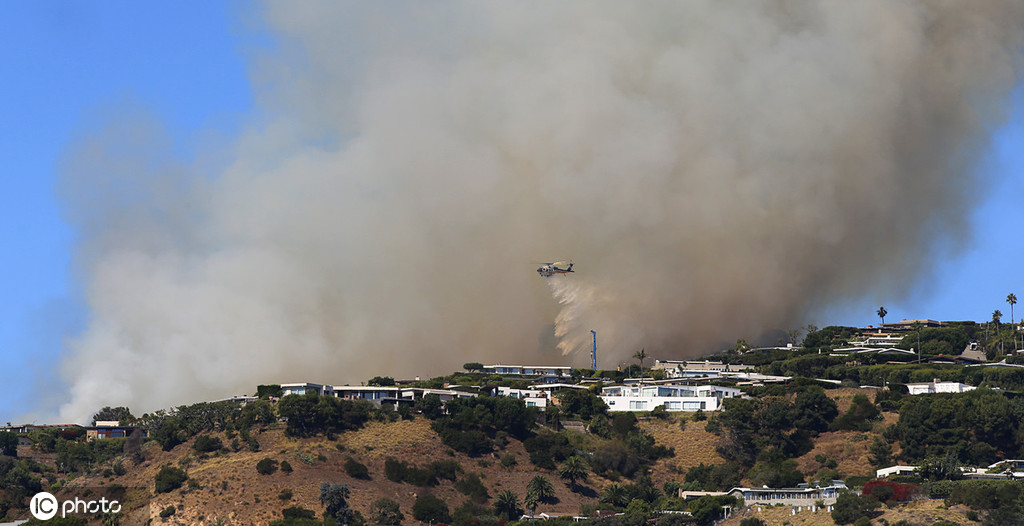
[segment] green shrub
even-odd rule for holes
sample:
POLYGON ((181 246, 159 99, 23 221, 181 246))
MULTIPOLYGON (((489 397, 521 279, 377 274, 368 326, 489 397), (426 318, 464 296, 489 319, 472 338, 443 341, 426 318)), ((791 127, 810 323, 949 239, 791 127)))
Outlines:
POLYGON ((417 498, 413 506, 413 513, 414 519, 422 522, 435 523, 449 523, 451 519, 450 511, 446 503, 442 500, 432 495, 422 495, 417 498))
POLYGON ((280 462, 280 470, 284 473, 290 473, 294 470, 293 469, 290 463, 286 460, 280 462))
POLYGON ((159 516, 162 518, 166 518, 172 516, 176 513, 176 508, 174 505, 170 505, 160 511, 159 516))
POLYGON ((461 464, 454 460, 447 459, 433 462, 430 467, 435 477, 439 479, 454 481, 456 480, 457 473, 462 472, 461 464))
POLYGON ((482 503, 489 499, 489 495, 486 487, 485 487, 479 474, 475 473, 471 473, 456 481, 454 485, 455 489, 475 502, 482 503))
POLYGON ((181 469, 169 466, 164 466, 158 473, 155 478, 155 489, 157 493, 166 493, 172 491, 181 487, 188 478, 187 474, 181 469))
POLYGON ((347 457, 344 467, 345 472, 351 477, 358 479, 370 479, 367 466, 357 461, 351 457, 347 457))
POLYGON ((193 449, 198 452, 211 452, 219 450, 224 446, 220 438, 209 436, 211 435, 201 435, 194 440, 193 449))
POLYGON ((292 490, 288 489, 284 489, 279 493, 278 497, 280 500, 287 501, 292 499, 293 495, 293 494, 292 490))
POLYGON ((511 454, 506 454, 501 457, 500 464, 503 469, 509 470, 513 468, 518 463, 516 457, 511 454))
POLYGON ((270 458, 264 458, 257 463, 256 468, 257 472, 263 475, 270 475, 277 471, 278 467, 278 462, 270 458))

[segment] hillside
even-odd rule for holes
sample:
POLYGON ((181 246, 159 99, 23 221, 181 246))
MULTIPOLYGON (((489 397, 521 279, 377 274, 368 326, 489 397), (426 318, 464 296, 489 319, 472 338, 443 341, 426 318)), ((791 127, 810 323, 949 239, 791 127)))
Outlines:
MULTIPOLYGON (((515 501, 504 515, 514 517, 523 512, 530 482, 541 476, 550 483, 551 496, 538 503, 535 512, 563 516, 625 512, 614 525, 636 526, 659 517, 657 526, 678 526, 683 515, 658 515, 658 510, 689 510, 707 525, 729 498, 708 497, 686 502, 676 498, 678 490, 721 491, 737 486, 794 487, 797 483, 843 479, 856 489, 872 478, 882 445, 899 457, 901 443, 919 453, 943 445, 927 419, 905 420, 895 412, 945 410, 963 421, 952 422, 1007 451, 1017 436, 1002 425, 983 428, 971 420, 976 415, 1000 416, 982 421, 1013 423, 1014 408, 1000 392, 979 390, 965 396, 912 397, 859 388, 824 389, 814 384, 755 387, 749 397, 732 399, 725 410, 706 413, 610 413, 590 390, 565 391, 557 408, 538 411, 513 398, 484 396, 447 401, 425 398, 397 410, 374 408, 371 403, 317 395, 287 396, 275 401, 201 403, 133 420, 150 427, 150 438, 110 438, 87 441, 84 429, 39 428, 24 435, 0 434, 4 451, 17 444, 17 457, 0 457, 0 502, 10 518, 24 518, 27 498, 43 488, 66 498, 117 487, 127 492, 121 524, 279 524, 283 526, 333 524, 333 520, 284 519, 283 510, 323 517, 322 484, 348 486, 347 505, 370 524, 381 514, 374 504, 384 498, 397 505, 406 523, 414 523, 414 505, 432 499, 447 510, 437 522, 452 522, 460 526, 498 524, 498 504, 515 501), (575 485, 560 476, 573 460, 580 464, 575 485), (575 422, 557 433, 550 427, 563 419, 575 422)), ((886 503, 879 518, 927 525, 939 518, 962 522, 968 509, 952 504, 970 502, 977 511, 1013 507, 1013 490, 992 501, 992 488, 964 486, 948 507, 938 500, 886 503)), ((832 524, 829 513, 803 510, 794 516, 790 507, 740 510, 743 516, 758 516, 769 524, 832 524)), ((978 447, 979 460, 1000 451, 978 447)), ((945 460, 929 469, 949 469, 945 460)), ((911 494, 921 496, 933 490, 922 488, 911 494)), ((952 485, 938 497, 951 496, 952 485)), ((735 516, 724 524, 739 524, 735 516)))
MULTIPOLYGON (((281 517, 281 508, 297 505, 320 512, 320 485, 324 482, 349 484, 351 491, 350 506, 368 516, 372 501, 384 496, 395 500, 409 519, 416 496, 430 492, 448 503, 452 511, 468 498, 443 479, 436 487, 422 488, 386 479, 383 464, 388 457, 422 465, 438 459, 455 459, 465 473, 479 473, 491 497, 508 488, 521 497, 531 478, 541 475, 551 479, 558 502, 539 506, 536 511, 562 515, 578 514, 582 505, 597 505, 596 495, 612 481, 592 474, 580 493, 572 493, 554 471, 533 467, 521 442, 512 439, 503 450, 475 459, 444 446, 427 419, 417 418, 411 421, 371 422, 361 429, 342 433, 334 442, 321 437, 300 439, 285 437, 283 425, 274 425, 253 433, 262 447, 259 452, 244 451, 198 455, 191 447, 195 438, 165 453, 154 441, 143 446, 144 460, 120 476, 83 475, 68 482, 65 488, 122 485, 129 488, 145 487, 152 495, 155 475, 164 464, 184 468, 190 481, 180 489, 154 496, 147 515, 156 523, 189 524, 264 524, 281 517), (255 465, 264 458, 290 462, 292 473, 277 471, 270 475, 259 475, 255 465), (350 457, 368 467, 370 480, 356 479, 345 474, 344 463, 350 457), (174 516, 162 520, 157 513, 169 506, 179 507, 174 516), (500 456, 511 455, 518 462, 510 468, 501 467, 500 456), (278 499, 283 489, 292 491, 291 499, 278 499)), ((677 421, 650 420, 639 424, 659 442, 676 448, 676 457, 656 462, 651 473, 657 487, 668 481, 678 481, 688 468, 701 463, 713 463, 722 461, 714 452, 715 437, 696 424, 681 430, 677 421)), ((224 433, 212 433, 226 443, 231 442, 224 433)))

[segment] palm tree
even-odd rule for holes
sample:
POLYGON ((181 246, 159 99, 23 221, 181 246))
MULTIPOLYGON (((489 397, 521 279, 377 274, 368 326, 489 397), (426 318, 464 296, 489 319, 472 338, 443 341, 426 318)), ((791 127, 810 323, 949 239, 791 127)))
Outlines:
POLYGON ((884 306, 880 306, 876 313, 880 318, 881 320, 881 324, 884 325, 884 319, 888 312, 885 308, 884 306))
POLYGON ((523 504, 526 508, 530 509, 530 516, 535 518, 536 514, 536 509, 540 501, 539 496, 535 492, 528 490, 524 498, 523 504))
POLYGON ((588 479, 588 472, 586 462, 580 457, 575 455, 566 459, 558 471, 560 478, 569 482, 571 490, 575 492, 576 490, 577 481, 588 479))
POLYGON ((546 476, 537 475, 527 484, 527 493, 534 493, 539 501, 547 501, 555 496, 554 487, 546 476))
POLYGON ((637 359, 638 359, 640 367, 640 375, 643 376, 643 362, 648 356, 643 347, 642 350, 637 352, 632 356, 637 359))
POLYGON ((920 338, 921 327, 921 323, 915 320, 912 325, 912 329, 916 330, 917 336, 917 345, 918 359, 918 363, 921 363, 922 359, 922 354, 920 338))
POLYGON ((494 508, 497 515, 504 516, 509 520, 515 520, 519 509, 519 503, 517 495, 510 490, 506 490, 497 495, 494 505, 494 508))
POLYGON ((620 484, 616 483, 612 483, 606 486, 599 499, 600 502, 610 504, 617 507, 624 507, 628 504, 628 500, 626 488, 620 484))
POLYGON ((998 309, 993 312, 992 317, 992 321, 995 325, 995 334, 998 344, 999 348, 999 352, 1002 353, 1002 339, 1000 333, 1000 322, 1002 314, 998 309))
MULTIPOLYGON (((1017 301, 1015 294, 1009 293, 1006 299, 1007 303, 1011 306, 1011 329, 1013 328, 1014 318, 1013 307, 1017 301)), ((1014 334, 1014 341, 1015 347, 1014 345, 1015 351, 1017 348, 1017 340, 1014 334)))

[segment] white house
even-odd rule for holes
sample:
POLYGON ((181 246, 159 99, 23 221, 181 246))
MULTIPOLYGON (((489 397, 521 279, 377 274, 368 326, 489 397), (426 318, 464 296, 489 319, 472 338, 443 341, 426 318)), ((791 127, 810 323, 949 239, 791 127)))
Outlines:
POLYGON ((379 407, 384 403, 392 404, 403 403, 411 403, 427 394, 437 395, 443 403, 458 398, 467 398, 476 397, 478 394, 446 389, 438 389, 391 386, 361 386, 339 385, 334 386, 309 383, 292 383, 288 384, 281 384, 283 395, 295 394, 299 395, 310 394, 316 394, 320 396, 330 396, 350 400, 367 400, 379 407))
POLYGON ((656 360, 651 370, 663 370, 667 378, 681 378, 686 377, 709 376, 713 373, 734 372, 753 370, 754 366, 738 364, 726 364, 721 362, 704 360, 698 361, 656 360))
POLYGON ((827 506, 834 505, 840 492, 848 488, 843 481, 833 480, 831 485, 823 487, 811 487, 805 483, 796 488, 744 488, 740 487, 731 489, 727 494, 743 499, 745 505, 778 505, 801 506, 813 506, 820 502, 827 506))
POLYGON ((547 391, 538 389, 516 389, 508 387, 497 387, 497 395, 523 400, 528 407, 536 407, 543 408, 547 407, 550 395, 547 391))
POLYGON ((935 379, 931 382, 917 383, 910 383, 906 384, 909 394, 913 395, 939 393, 961 393, 970 391, 975 389, 975 387, 957 382, 945 381, 935 379))
POLYGON ((483 372, 490 374, 513 375, 521 375, 538 376, 542 375, 565 376, 570 376, 572 372, 572 368, 568 366, 504 365, 500 364, 483 366, 483 372))
POLYGON ((299 395, 311 394, 322 395, 333 394, 332 387, 321 384, 311 383, 306 382, 304 383, 285 383, 280 385, 284 396, 292 394, 299 395))
POLYGON ((910 476, 915 474, 919 467, 918 466, 904 465, 896 465, 885 468, 876 469, 876 478, 886 478, 890 476, 910 476))
POLYGON ((613 386, 603 388, 600 397, 608 406, 610 411, 650 411, 661 406, 670 411, 716 411, 720 409, 724 399, 738 397, 742 394, 740 389, 707 385, 702 386, 680 385, 642 385, 638 386, 613 386))

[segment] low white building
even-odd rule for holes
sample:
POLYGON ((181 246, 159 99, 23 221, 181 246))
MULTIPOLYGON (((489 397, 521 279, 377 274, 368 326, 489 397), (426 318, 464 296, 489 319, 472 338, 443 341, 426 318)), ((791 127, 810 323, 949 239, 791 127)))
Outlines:
POLYGON ((448 389, 439 389, 391 386, 361 386, 339 385, 334 386, 309 383, 281 384, 283 395, 296 395, 315 394, 319 396, 331 396, 348 400, 367 400, 379 407, 383 404, 411 403, 427 395, 437 395, 443 403, 458 398, 474 398, 478 394, 448 389))
POLYGON ((507 387, 497 387, 497 395, 523 400, 528 407, 533 407, 546 408, 549 402, 549 394, 547 391, 538 389, 518 389, 507 387))
POLYGON ((733 488, 726 494, 742 499, 745 506, 756 505, 814 506, 819 502, 827 506, 834 505, 840 492, 848 488, 843 481, 834 480, 831 485, 823 487, 816 486, 812 487, 806 484, 802 484, 797 488, 733 488))
POLYGON ((710 376, 710 373, 737 372, 754 370, 754 366, 738 364, 726 364, 721 362, 708 360, 698 361, 656 360, 651 370, 663 370, 667 378, 678 378, 704 376, 710 376))
POLYGON ((911 476, 915 474, 919 467, 920 466, 904 465, 896 465, 885 468, 876 469, 876 478, 886 478, 892 476, 911 476))
POLYGON ((720 409, 724 399, 738 397, 742 394, 740 389, 708 385, 699 386, 683 385, 639 385, 637 386, 613 386, 603 388, 600 397, 608 406, 610 411, 620 412, 631 411, 650 411, 658 407, 663 407, 668 411, 716 411, 720 409))
POLYGON ((906 384, 910 395, 941 393, 964 393, 975 389, 975 387, 957 382, 945 381, 935 379, 931 382, 917 383, 910 383, 906 384))
POLYGON ((489 374, 541 376, 541 375, 562 376, 571 376, 572 372, 572 368, 568 366, 554 366, 512 365, 494 364, 494 365, 484 365, 482 371, 489 374))

